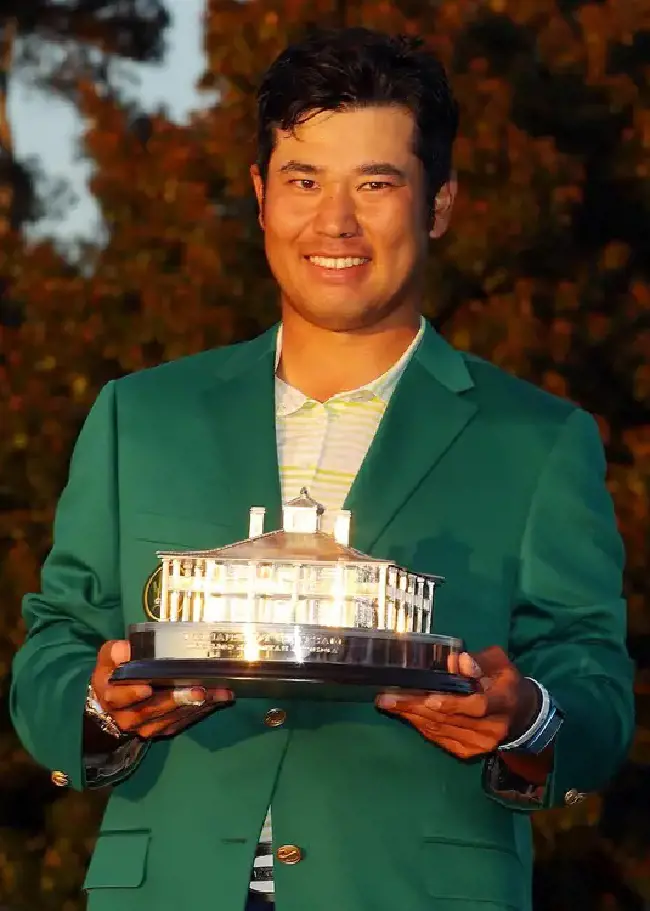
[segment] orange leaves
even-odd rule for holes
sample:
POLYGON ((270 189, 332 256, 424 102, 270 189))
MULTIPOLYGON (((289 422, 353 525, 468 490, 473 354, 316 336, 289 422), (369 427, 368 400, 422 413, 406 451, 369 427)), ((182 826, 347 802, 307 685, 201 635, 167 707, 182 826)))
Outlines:
POLYGON ((582 56, 580 43, 576 39, 575 30, 568 19, 556 12, 550 15, 539 31, 537 37, 537 47, 542 59, 561 69, 573 67, 580 62, 582 56))
POLYGON ((475 300, 459 311, 446 330, 446 337, 458 348, 471 350, 511 372, 524 374, 531 360, 539 351, 544 339, 544 329, 534 313, 530 297, 530 282, 522 281, 517 283, 511 293, 497 293, 489 295, 484 303, 475 300))
POLYGON ((613 271, 625 268, 629 262, 632 252, 629 245, 618 240, 613 240, 602 249, 599 264, 602 269, 608 271, 613 271))
MULTIPOLYGON (((604 3, 562 4, 557 0, 449 0, 439 4, 366 0, 347 4, 348 21, 423 36, 448 67, 462 108, 462 125, 454 156, 461 188, 450 236, 432 245, 425 312, 443 319, 442 331, 450 341, 595 412, 610 458, 610 485, 628 552, 627 584, 631 630, 650 629, 647 559, 650 548, 650 279, 642 256, 648 237, 650 121, 647 63, 613 71, 614 41, 630 50, 634 33, 650 27, 650 0, 608 0, 604 3), (521 38, 520 26, 529 44, 509 57, 503 34, 521 38), (482 26, 497 14, 507 27, 496 35, 482 26), (617 221, 619 207, 630 197, 633 215, 617 221)), ((87 251, 78 268, 64 261, 51 243, 26 247, 20 238, 5 238, 0 246, 0 278, 7 283, 3 298, 16 302, 26 321, 0 327, 0 494, 7 502, 0 514, 0 540, 8 541, 0 563, 0 581, 7 605, 1 617, 0 674, 22 632, 18 608, 20 593, 35 586, 38 565, 48 545, 53 507, 65 478, 68 454, 81 421, 103 382, 119 374, 253 334, 275 318, 276 291, 265 265, 247 171, 255 153, 255 88, 264 69, 287 42, 301 33, 306 21, 332 22, 334 0, 206 0, 204 87, 218 90, 218 104, 175 125, 160 114, 138 117, 92 83, 79 84, 77 96, 86 127, 84 150, 94 166, 92 186, 108 226, 107 242, 87 251)), ((0 848, 0 893, 47 911, 75 911, 90 832, 97 821, 89 798, 70 793, 49 813, 47 841, 29 849, 3 836, 0 848)), ((544 821, 549 839, 557 826, 570 827, 580 815, 558 814, 544 821)), ((8 776, 30 767, 22 753, 5 760, 8 776)))

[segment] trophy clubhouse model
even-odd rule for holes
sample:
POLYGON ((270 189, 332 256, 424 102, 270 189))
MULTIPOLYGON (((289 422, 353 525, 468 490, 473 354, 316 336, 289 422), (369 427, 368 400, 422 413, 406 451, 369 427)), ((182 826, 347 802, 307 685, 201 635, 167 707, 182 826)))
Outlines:
POLYGON ((349 546, 351 513, 343 510, 335 514, 333 535, 320 530, 323 508, 303 489, 299 497, 283 505, 283 529, 264 533, 265 508, 251 508, 249 539, 214 550, 158 552, 160 563, 145 585, 144 606, 150 621, 129 627, 132 661, 115 669, 114 682, 147 681, 157 687, 198 685, 228 687, 237 696, 274 696, 369 701, 379 692, 394 689, 464 693, 473 692, 474 682, 448 671, 450 657, 463 651, 462 640, 432 633, 436 589, 443 583, 443 577, 413 573, 389 561, 375 559, 349 546))

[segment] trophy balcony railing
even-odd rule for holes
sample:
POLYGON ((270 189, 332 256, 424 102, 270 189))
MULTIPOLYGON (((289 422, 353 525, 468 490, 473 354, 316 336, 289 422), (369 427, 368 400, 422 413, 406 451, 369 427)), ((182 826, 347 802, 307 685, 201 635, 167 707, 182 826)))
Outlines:
POLYGON ((358 598, 348 598, 341 600, 334 598, 300 598, 258 597, 219 595, 206 597, 203 593, 178 593, 171 591, 169 595, 167 609, 160 617, 161 621, 175 622, 184 621, 189 622, 283 624, 291 625, 296 624, 317 625, 335 628, 361 628, 383 630, 399 633, 430 633, 432 615, 430 603, 425 602, 421 605, 386 598, 383 618, 377 598, 376 602, 358 598))
POLYGON ((341 628, 368 628, 400 633, 428 633, 431 629, 436 578, 416 575, 386 563, 351 564, 312 564, 306 563, 260 564, 252 562, 226 563, 208 559, 175 556, 163 559, 158 619, 162 621, 310 624, 341 628))

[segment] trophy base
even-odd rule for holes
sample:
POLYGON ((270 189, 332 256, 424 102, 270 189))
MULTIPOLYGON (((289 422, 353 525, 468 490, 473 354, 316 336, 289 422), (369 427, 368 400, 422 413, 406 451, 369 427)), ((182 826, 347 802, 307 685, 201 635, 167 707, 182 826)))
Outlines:
POLYGON ((398 634, 372 629, 339 629, 309 625, 188 622, 137 623, 128 630, 133 660, 113 671, 112 683, 148 682, 155 687, 170 688, 196 685, 231 689, 236 697, 315 699, 362 702, 373 701, 377 694, 388 691, 435 692, 468 695, 476 691, 476 681, 448 672, 449 659, 463 650, 462 640, 427 634, 398 634))
POLYGON ((467 695, 476 691, 474 680, 441 671, 427 671, 405 668, 375 669, 342 665, 314 665, 276 662, 272 666, 242 662, 216 662, 209 660, 188 660, 164 659, 156 661, 132 661, 117 668, 111 678, 114 683, 148 682, 155 688, 187 687, 199 685, 208 688, 223 688, 231 690, 237 698, 251 697, 256 698, 309 699, 357 702, 373 701, 378 694, 389 691, 432 692, 467 695))

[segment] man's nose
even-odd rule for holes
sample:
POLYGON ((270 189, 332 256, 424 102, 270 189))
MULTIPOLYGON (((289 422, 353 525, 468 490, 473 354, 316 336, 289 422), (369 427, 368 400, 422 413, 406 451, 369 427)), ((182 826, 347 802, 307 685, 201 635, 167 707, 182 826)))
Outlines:
POLYGON ((314 226, 317 233, 328 237, 355 236, 361 233, 354 202, 349 193, 343 190, 338 190, 323 197, 318 210, 314 226))

